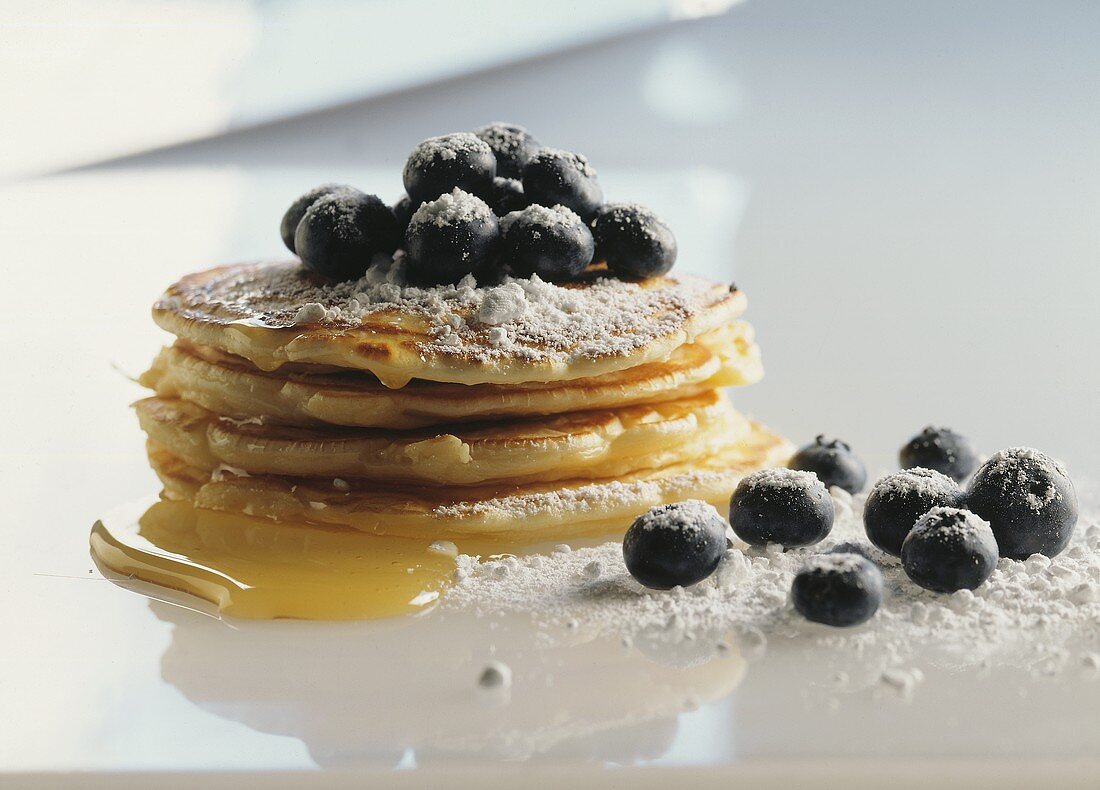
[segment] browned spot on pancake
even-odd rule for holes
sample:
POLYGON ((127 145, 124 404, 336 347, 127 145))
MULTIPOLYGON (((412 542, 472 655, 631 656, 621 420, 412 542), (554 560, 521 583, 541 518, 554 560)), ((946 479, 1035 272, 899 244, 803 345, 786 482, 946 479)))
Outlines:
POLYGON ((392 350, 386 345, 369 342, 360 342, 355 345, 355 350, 357 354, 365 358, 377 360, 388 360, 394 357, 392 350))

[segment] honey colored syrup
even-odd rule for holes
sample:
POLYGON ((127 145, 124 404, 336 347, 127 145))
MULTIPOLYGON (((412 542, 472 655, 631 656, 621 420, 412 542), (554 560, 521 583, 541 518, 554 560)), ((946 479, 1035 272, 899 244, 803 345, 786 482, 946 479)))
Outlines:
POLYGON ((105 574, 124 584, 132 579, 203 600, 218 614, 255 619, 293 618, 338 620, 380 618, 423 611, 441 595, 454 578, 454 558, 429 549, 430 542, 301 524, 276 523, 270 520, 195 508, 187 502, 162 500, 144 510, 124 511, 95 523, 90 536, 91 554, 105 574))

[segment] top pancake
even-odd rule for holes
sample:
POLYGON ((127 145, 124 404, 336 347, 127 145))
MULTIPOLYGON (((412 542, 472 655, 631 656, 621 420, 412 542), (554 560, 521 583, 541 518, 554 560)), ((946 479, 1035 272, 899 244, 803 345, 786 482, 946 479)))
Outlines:
POLYGON ((686 276, 627 281, 605 277, 606 271, 595 267, 575 282, 555 286, 538 279, 510 279, 500 286, 476 287, 471 277, 456 286, 400 287, 400 265, 374 265, 359 281, 326 283, 293 260, 225 266, 187 276, 169 288, 153 307, 153 317, 160 326, 186 340, 235 354, 270 372, 289 362, 369 371, 390 388, 402 387, 412 379, 469 384, 508 384, 562 381, 597 376, 666 358, 675 349, 728 322, 744 311, 744 294, 730 287, 686 276))

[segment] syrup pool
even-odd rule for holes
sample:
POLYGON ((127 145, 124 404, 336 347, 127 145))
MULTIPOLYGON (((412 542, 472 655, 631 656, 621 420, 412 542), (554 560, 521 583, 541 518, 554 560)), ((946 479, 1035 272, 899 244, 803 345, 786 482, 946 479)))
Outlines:
POLYGON ((265 519, 196 508, 186 502, 163 500, 127 507, 95 523, 90 536, 91 554, 107 578, 155 597, 212 614, 255 619, 289 618, 339 620, 380 618, 424 611, 442 594, 453 579, 456 565, 452 556, 428 549, 431 542, 322 527, 314 524, 278 523, 265 519))

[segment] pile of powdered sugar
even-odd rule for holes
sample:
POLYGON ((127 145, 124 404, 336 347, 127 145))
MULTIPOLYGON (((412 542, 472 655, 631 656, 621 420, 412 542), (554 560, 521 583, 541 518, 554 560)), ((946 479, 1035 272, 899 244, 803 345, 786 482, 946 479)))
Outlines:
POLYGON ((294 262, 237 267, 196 287, 168 293, 158 305, 163 308, 232 320, 259 322, 272 328, 321 324, 336 329, 352 328, 396 314, 422 317, 428 329, 421 348, 427 352, 490 359, 509 357, 522 360, 556 359, 566 361, 628 354, 683 329, 685 321, 708 308, 716 296, 715 284, 689 276, 662 282, 659 287, 597 276, 580 284, 555 285, 533 275, 528 278, 507 277, 498 284, 480 286, 473 276, 466 276, 456 284, 422 287, 405 284, 403 255, 399 252, 393 259, 378 259, 359 280, 330 283, 319 281, 294 262))
POLYGON ((883 672, 881 682, 907 690, 920 676, 895 669, 931 653, 940 665, 959 667, 1004 663, 1050 674, 1072 666, 1095 672, 1100 663, 1100 506, 1085 508, 1069 548, 1054 558, 1036 555, 1024 561, 1001 559, 991 578, 977 590, 943 595, 924 590, 907 579, 897 560, 871 547, 862 529, 862 496, 853 498, 833 488, 837 519, 829 538, 815 546, 784 551, 778 546, 757 550, 736 542, 711 578, 691 588, 665 592, 643 589, 626 572, 619 542, 572 550, 563 547, 546 556, 504 557, 482 562, 471 556, 458 557, 458 579, 442 606, 485 614, 508 612, 527 614, 551 636, 557 628, 600 636, 615 636, 627 643, 649 640, 670 643, 690 641, 723 649, 731 637, 756 650, 779 637, 803 638, 854 655, 875 655, 883 672), (845 543, 854 543, 882 568, 885 581, 883 605, 865 625, 848 629, 832 629, 806 622, 789 604, 789 591, 795 573, 812 557, 845 543))

